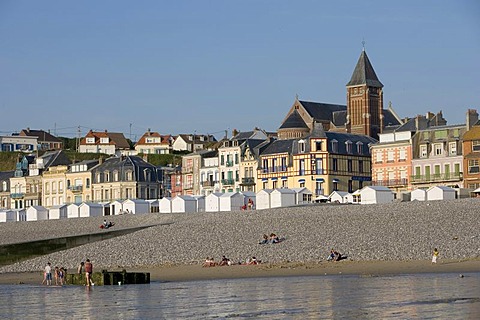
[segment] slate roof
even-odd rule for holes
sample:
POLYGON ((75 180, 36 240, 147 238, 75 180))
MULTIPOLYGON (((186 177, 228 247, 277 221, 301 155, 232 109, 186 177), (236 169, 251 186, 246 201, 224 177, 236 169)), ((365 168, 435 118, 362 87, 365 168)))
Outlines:
MULTIPOLYGON (((102 163, 92 169, 93 180, 94 183, 98 183, 96 173, 101 172, 109 172, 110 175, 112 175, 113 171, 118 171, 119 177, 119 181, 126 181, 126 171, 131 170, 133 171, 133 180, 139 182, 145 182, 145 176, 143 173, 145 169, 150 169, 151 175, 150 182, 154 182, 158 181, 157 168, 153 165, 145 161, 141 157, 135 156, 122 156, 120 157, 112 157, 107 159, 102 163)), ((113 181, 113 179, 109 179, 109 181, 113 181)))
POLYGON ((28 128, 21 130, 21 131, 19 135, 22 136, 37 137, 39 141, 52 142, 62 142, 60 139, 43 130, 32 130, 28 128))
POLYGON ((364 155, 370 155, 370 150, 368 146, 370 144, 374 144, 378 142, 377 140, 371 137, 364 135, 345 133, 327 131, 325 133, 327 137, 328 141, 327 149, 330 153, 334 153, 332 149, 332 145, 331 141, 336 140, 338 141, 338 152, 335 153, 337 154, 364 155), (347 140, 352 142, 352 152, 347 154, 347 149, 346 144, 347 140), (357 143, 359 142, 363 143, 363 153, 359 154, 357 148, 357 143))
POLYGON ((383 84, 379 81, 375 72, 369 60, 365 50, 363 50, 360 56, 351 78, 351 79, 347 84, 347 86, 366 85, 372 87, 377 87, 382 88, 383 84))
POLYGON ((279 129, 283 129, 302 128, 308 128, 308 127, 300 115, 297 111, 298 110, 294 110, 287 118, 282 124, 279 129))
POLYGON ((63 165, 67 165, 71 164, 71 161, 62 150, 58 150, 60 151, 52 151, 44 153, 40 158, 43 158, 44 162, 44 167, 45 169, 51 166, 63 165))
POLYGON ((297 139, 289 139, 285 140, 276 140, 273 142, 261 152, 261 155, 275 154, 280 153, 288 153, 293 154, 295 149, 296 150, 295 146, 297 139))
POLYGON ((401 123, 397 118, 392 112, 392 111, 387 109, 383 109, 383 115, 384 117, 383 122, 385 127, 388 126, 392 126, 401 125, 401 123))
POLYGON ((312 117, 316 120, 328 120, 334 123, 333 118, 333 112, 343 111, 346 113, 347 109, 347 105, 342 105, 322 103, 307 101, 299 101, 299 102, 312 117))
POLYGON ((14 172, 16 171, 0 171, 0 181, 6 181, 4 180, 8 181, 10 178, 14 177, 14 172))

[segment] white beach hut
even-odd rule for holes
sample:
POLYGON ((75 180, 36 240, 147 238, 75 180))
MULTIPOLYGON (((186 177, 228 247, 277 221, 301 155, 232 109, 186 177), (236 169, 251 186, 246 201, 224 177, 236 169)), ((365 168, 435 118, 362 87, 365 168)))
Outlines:
POLYGON ((304 187, 300 188, 292 188, 291 191, 292 189, 295 193, 295 203, 298 204, 304 204, 311 203, 312 201, 312 192, 308 189, 304 187))
POLYGON ((98 203, 82 203, 79 207, 79 217, 92 217, 103 216, 103 205, 102 205, 98 203))
POLYGON ((253 210, 257 207, 255 207, 256 201, 256 193, 252 191, 240 191, 244 198, 243 204, 247 210, 253 210), (249 202, 250 200, 250 204, 249 206, 249 202))
POLYGON ((59 205, 53 206, 50 208, 49 209, 49 220, 62 219, 66 219, 67 217, 68 212, 67 209, 67 205, 63 204, 64 205, 59 205))
POLYGON ((26 209, 26 215, 27 221, 33 221, 48 220, 48 209, 42 206, 30 206, 30 207, 26 209))
POLYGON ((185 213, 190 212, 188 213, 196 212, 196 205, 197 207, 196 199, 191 196, 185 195, 179 195, 172 199, 172 213, 185 213))
POLYGON ((424 201, 428 200, 427 197, 427 193, 425 189, 422 189, 418 188, 412 191, 411 192, 411 201, 415 201, 413 200, 420 201, 424 201))
POLYGON ((291 189, 279 189, 277 188, 272 191, 270 195, 271 207, 271 208, 284 207, 291 206, 295 205, 296 197, 296 192, 291 189))
POLYGON ((146 201, 142 199, 127 199, 122 203, 123 211, 126 212, 136 214, 144 214, 149 212, 150 208, 149 203, 146 201))
POLYGON ((123 207, 123 202, 118 200, 115 200, 109 204, 110 210, 110 215, 118 215, 126 213, 123 207))
POLYGON ((433 200, 446 200, 455 199, 456 197, 456 193, 455 189, 449 187, 443 186, 434 186, 429 188, 426 192, 428 201, 433 200))
POLYGON ((196 208, 196 212, 205 212, 205 208, 206 204, 205 203, 205 198, 207 198, 203 195, 193 195, 192 197, 196 199, 197 203, 196 208))
POLYGON ((392 192, 389 188, 382 186, 367 186, 361 189, 360 194, 361 204, 372 204, 389 203, 394 200, 394 196, 392 192))
POLYGON ((170 197, 164 197, 159 200, 159 212, 162 213, 172 213, 172 202, 170 197))
POLYGON ((329 196, 329 201, 333 203, 352 203, 353 201, 353 197, 351 197, 351 194, 345 191, 333 191, 329 196), (348 196, 350 195, 351 201, 350 200, 348 196))
POLYGON ((205 197, 205 211, 208 212, 216 212, 220 211, 220 198, 222 195, 222 193, 211 193, 205 197))
POLYGON ((273 190, 274 189, 264 189, 257 192, 256 197, 257 202, 256 205, 256 209, 259 210, 263 209, 267 209, 271 208, 271 194, 273 190))
POLYGON ((27 216, 26 209, 24 208, 20 209, 11 209, 15 212, 16 216, 16 221, 27 221, 27 216))
POLYGON ((244 196, 238 192, 226 192, 228 193, 223 193, 221 197, 220 198, 220 211, 234 211, 241 210, 244 204, 244 196))
POLYGON ((79 206, 80 205, 73 203, 67 206, 67 218, 78 218, 79 216, 79 206))
POLYGON ((0 222, 16 222, 17 220, 17 215, 15 211, 13 210, 3 210, 5 211, 0 211, 0 222))
POLYGON ((159 213, 159 199, 148 199, 150 200, 145 200, 148 202, 149 206, 149 212, 152 213, 159 213))

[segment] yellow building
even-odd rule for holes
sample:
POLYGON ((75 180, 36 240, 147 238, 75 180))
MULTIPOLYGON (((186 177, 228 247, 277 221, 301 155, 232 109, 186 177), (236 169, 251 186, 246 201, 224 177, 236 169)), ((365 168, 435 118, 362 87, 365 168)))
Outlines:
POLYGON ((68 165, 61 165, 59 166, 49 167, 42 175, 42 184, 43 188, 42 197, 42 202, 43 206, 48 207, 65 204, 66 188, 66 177, 65 175, 68 170, 68 165))
POLYGON ((74 203, 89 202, 93 200, 92 175, 91 169, 96 166, 100 162, 97 160, 88 160, 80 162, 71 165, 70 168, 66 174, 66 203, 74 203))

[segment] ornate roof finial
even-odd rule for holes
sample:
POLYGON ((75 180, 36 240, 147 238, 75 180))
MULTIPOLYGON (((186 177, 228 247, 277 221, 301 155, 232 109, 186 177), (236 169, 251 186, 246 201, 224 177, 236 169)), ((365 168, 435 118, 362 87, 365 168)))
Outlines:
POLYGON ((365 41, 363 37, 362 43, 363 51, 365 51, 365 41))

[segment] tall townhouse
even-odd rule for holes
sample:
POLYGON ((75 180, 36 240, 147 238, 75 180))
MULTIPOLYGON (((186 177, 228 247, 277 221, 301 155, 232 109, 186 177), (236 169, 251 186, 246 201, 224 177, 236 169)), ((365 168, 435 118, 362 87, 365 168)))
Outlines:
POLYGON ((260 155, 260 166, 258 170, 257 185, 259 189, 286 188, 297 188, 304 187, 310 190, 316 195, 327 195, 336 190, 352 192, 371 183, 371 168, 370 145, 378 141, 368 136, 335 132, 325 132, 321 123, 314 123, 312 132, 307 137, 291 139, 282 139, 272 142, 260 155))
POLYGON ((389 128, 379 135, 379 142, 371 146, 372 162, 372 185, 385 186, 396 192, 400 192, 409 190, 410 185, 410 178, 412 174, 412 137, 418 130, 422 130, 439 124, 447 124, 440 111, 436 116, 430 112, 425 115, 418 115, 414 118, 405 120, 403 125, 389 128))
POLYGON ((251 139, 245 140, 240 146, 241 151, 240 172, 241 181, 240 185, 241 191, 246 191, 257 192, 257 174, 260 157, 261 152, 267 148, 271 143, 275 140, 270 138, 266 140, 251 139))
POLYGON ((35 158, 34 156, 25 156, 17 164, 14 176, 10 179, 11 199, 11 208, 26 208, 30 206, 43 205, 42 200, 42 174, 51 167, 70 164, 70 161, 63 151, 60 150, 47 152, 41 156, 35 158))
POLYGON ((200 170, 202 163, 202 156, 205 152, 203 150, 199 150, 195 152, 182 156, 183 190, 183 194, 188 195, 199 195, 201 186, 200 185, 200 170))
POLYGON ((42 202, 44 207, 50 207, 65 204, 66 194, 67 189, 66 176, 68 169, 68 165, 60 165, 58 166, 52 166, 43 172, 42 177, 42 202))
POLYGON ((219 165, 218 150, 212 150, 210 151, 206 151, 202 154, 200 172, 200 195, 204 195, 206 196, 212 193, 216 193, 220 192, 219 169, 219 165))
POLYGON ((99 164, 100 160, 86 160, 84 161, 78 162, 71 165, 65 175, 66 177, 66 204, 74 203, 79 204, 83 202, 88 202, 92 201, 93 197, 92 178, 92 170, 95 166, 99 164))
POLYGON ((464 171, 463 178, 464 176, 464 187, 474 190, 480 188, 480 122, 478 119, 478 113, 474 110, 469 110, 468 113, 470 118, 467 117, 467 127, 468 131, 463 135, 463 149, 464 157, 463 161, 464 171))
POLYGON ((107 159, 102 163, 92 169, 92 177, 93 201, 98 202, 117 200, 134 199, 157 199, 159 194, 160 184, 156 167, 137 156, 121 156, 119 157, 112 157, 107 159))
POLYGON ((172 198, 178 195, 182 195, 183 193, 183 179, 182 168, 179 166, 175 167, 174 167, 172 171, 168 172, 169 176, 170 176, 171 188, 170 190, 167 190, 167 197, 172 197, 172 198))
POLYGON ((412 152, 413 150, 412 165, 413 171, 410 182, 412 189, 420 188, 424 189, 435 186, 463 187, 463 166, 462 143, 462 138, 466 130, 466 125, 458 125, 431 127, 427 129, 418 131, 412 138, 412 152))
MULTIPOLYGON (((246 151, 247 147, 241 145, 250 139, 252 146, 262 142, 268 140, 268 134, 263 130, 255 127, 253 131, 241 132, 236 134, 229 140, 225 140, 222 146, 218 149, 219 157, 219 162, 220 186, 221 192, 236 192, 241 191, 242 181, 240 176, 246 172, 240 173, 240 162, 245 151, 246 151)), ((244 178, 250 178, 250 172, 249 170, 244 178)))
POLYGON ((10 189, 10 179, 15 176, 14 175, 14 171, 3 171, 5 172, 0 172, 0 208, 3 209, 10 209, 11 205, 10 194, 11 194, 10 189))

